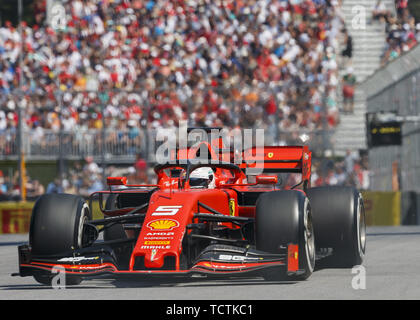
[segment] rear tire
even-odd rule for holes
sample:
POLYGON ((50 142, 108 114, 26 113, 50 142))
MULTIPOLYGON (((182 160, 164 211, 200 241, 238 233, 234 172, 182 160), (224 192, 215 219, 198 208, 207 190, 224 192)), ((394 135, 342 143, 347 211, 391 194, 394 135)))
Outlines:
MULTIPOLYGON (((91 219, 91 213, 88 206, 81 196, 66 194, 47 194, 40 197, 35 204, 32 212, 29 236, 29 240, 33 255, 43 256, 44 255, 56 255, 83 247, 83 242, 84 222, 91 219)), ((55 275, 47 273, 41 273, 34 276, 35 280, 42 284, 50 285, 52 279, 55 275)), ((78 284, 83 280, 77 276, 66 276, 66 284, 78 284)))
POLYGON ((298 276, 287 276, 287 271, 283 270, 268 269, 264 274, 264 278, 268 280, 305 280, 312 274, 315 264, 315 246, 311 210, 308 199, 301 192, 292 190, 286 190, 284 191, 276 191, 262 194, 259 198, 256 205, 256 217, 255 226, 256 246, 257 250, 273 253, 280 253, 280 247, 287 247, 288 244, 298 244, 299 248, 299 269, 305 272, 298 276))
POLYGON ((332 248, 333 252, 332 256, 326 258, 326 266, 350 268, 356 265, 362 264, 364 258, 366 247, 366 235, 365 214, 362 196, 355 188, 349 187, 319 187, 309 189, 307 193, 312 208, 317 249, 324 248, 332 248))

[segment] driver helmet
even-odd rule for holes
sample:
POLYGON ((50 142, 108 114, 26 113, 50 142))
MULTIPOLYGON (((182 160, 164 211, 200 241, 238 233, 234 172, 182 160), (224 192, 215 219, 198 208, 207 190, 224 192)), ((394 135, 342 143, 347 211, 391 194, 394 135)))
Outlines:
POLYGON ((190 175, 190 185, 191 187, 195 187, 214 188, 215 186, 214 172, 213 172, 212 168, 208 167, 200 167, 193 171, 190 175))

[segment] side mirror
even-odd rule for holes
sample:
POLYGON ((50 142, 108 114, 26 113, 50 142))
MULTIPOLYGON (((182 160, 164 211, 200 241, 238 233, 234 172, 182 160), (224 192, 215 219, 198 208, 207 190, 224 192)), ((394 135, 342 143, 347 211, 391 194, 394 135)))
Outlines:
POLYGON ((261 184, 268 185, 277 184, 278 182, 278 177, 276 176, 263 175, 260 175, 256 176, 256 184, 261 184))
POLYGON ((126 185, 127 181, 127 177, 107 177, 107 184, 108 186, 115 185, 126 185))

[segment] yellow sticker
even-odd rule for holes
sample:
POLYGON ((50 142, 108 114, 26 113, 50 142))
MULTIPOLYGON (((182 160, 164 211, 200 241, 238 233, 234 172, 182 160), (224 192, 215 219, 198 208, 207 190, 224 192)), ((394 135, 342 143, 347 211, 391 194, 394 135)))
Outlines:
POLYGON ((269 154, 268 152, 268 157, 271 158, 272 158, 274 154, 271 152, 269 154))
POLYGON ((166 245, 170 244, 170 241, 145 241, 144 244, 147 245, 166 245))
POLYGON ((229 202, 229 210, 230 216, 234 216, 235 214, 235 201, 234 199, 230 199, 229 202))

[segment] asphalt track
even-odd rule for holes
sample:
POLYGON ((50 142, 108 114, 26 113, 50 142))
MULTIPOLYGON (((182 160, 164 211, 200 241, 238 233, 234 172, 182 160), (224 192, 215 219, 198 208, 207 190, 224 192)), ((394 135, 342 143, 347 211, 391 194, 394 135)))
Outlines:
POLYGON ((420 299, 420 226, 374 227, 368 228, 366 260, 363 264, 366 271, 366 288, 357 290, 352 287, 353 274, 350 269, 319 269, 308 280, 301 282, 269 282, 259 278, 249 279, 233 279, 215 280, 201 279, 179 280, 175 281, 171 279, 122 280, 100 279, 85 280, 78 286, 68 287, 64 290, 57 290, 37 284, 32 277, 11 277, 11 273, 17 272, 17 245, 27 241, 27 235, 0 235, 0 299, 4 300, 25 299, 72 299, 81 300, 94 299, 191 300, 256 300, 317 299, 420 299))

